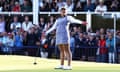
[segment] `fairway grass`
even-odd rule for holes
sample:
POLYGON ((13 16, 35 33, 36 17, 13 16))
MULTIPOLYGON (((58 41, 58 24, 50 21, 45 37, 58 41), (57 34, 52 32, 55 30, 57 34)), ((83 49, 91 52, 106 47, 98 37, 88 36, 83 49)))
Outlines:
POLYGON ((37 65, 33 65, 34 59, 34 57, 22 56, 5 55, 0 55, 0 72, 65 72, 63 71, 70 72, 120 72, 120 64, 112 64, 100 63, 90 62, 74 61, 72 63, 73 69, 71 70, 55 70, 54 67, 58 65, 59 65, 59 60, 51 59, 47 59, 37 58, 37 63, 38 63, 37 65))

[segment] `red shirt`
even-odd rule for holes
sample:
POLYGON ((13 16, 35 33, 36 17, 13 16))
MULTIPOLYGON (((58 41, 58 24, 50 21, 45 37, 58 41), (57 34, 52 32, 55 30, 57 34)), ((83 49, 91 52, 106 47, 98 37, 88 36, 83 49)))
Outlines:
POLYGON ((100 48, 100 54, 106 54, 107 52, 106 44, 106 40, 99 40, 99 44, 98 44, 100 48))
POLYGON ((20 6, 15 6, 14 8, 13 6, 13 11, 16 12, 20 12, 20 6))

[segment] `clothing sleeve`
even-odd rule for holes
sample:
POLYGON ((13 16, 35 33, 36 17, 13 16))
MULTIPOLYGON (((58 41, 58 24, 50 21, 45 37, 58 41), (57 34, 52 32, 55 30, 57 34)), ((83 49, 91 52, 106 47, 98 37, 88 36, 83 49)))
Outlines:
POLYGON ((98 10, 98 6, 95 8, 95 12, 99 11, 98 10))
POLYGON ((25 30, 24 27, 24 21, 22 24, 22 29, 25 30))
POLYGON ((106 47, 109 47, 109 40, 106 40, 106 47))
POLYGON ((107 7, 105 6, 104 5, 103 12, 106 12, 107 11, 107 7))
POLYGON ((32 22, 29 22, 28 26, 29 24, 29 28, 33 27, 33 26, 32 22))
POLYGON ((70 23, 73 23, 82 24, 83 21, 73 18, 75 17, 69 16, 67 18, 70 23))
POLYGON ((46 35, 55 29, 56 29, 57 24, 57 20, 56 20, 53 26, 45 33, 46 35))
POLYGON ((11 29, 13 29, 13 23, 11 23, 10 28, 11 29))
POLYGON ((18 26, 19 27, 21 28, 21 26, 22 28, 21 23, 19 23, 18 26))

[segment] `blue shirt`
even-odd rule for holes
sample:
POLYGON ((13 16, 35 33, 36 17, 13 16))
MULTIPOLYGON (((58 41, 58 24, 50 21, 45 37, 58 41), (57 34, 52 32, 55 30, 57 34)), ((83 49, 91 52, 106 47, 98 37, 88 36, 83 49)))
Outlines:
POLYGON ((23 46, 22 39, 23 38, 19 35, 15 35, 15 45, 16 47, 20 47, 23 46))
POLYGON ((73 48, 75 47, 75 41, 74 37, 70 37, 70 47, 73 48))
POLYGON ((90 6, 85 5, 84 7, 84 11, 94 11, 95 7, 95 5, 93 4, 88 5, 90 6))

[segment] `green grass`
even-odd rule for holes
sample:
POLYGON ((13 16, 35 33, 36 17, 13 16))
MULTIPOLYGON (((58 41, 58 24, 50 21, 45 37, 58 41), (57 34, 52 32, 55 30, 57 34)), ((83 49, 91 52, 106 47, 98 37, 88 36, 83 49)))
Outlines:
POLYGON ((49 70, 18 70, 6 71, 0 71, 3 72, 120 72, 120 71, 119 71, 115 70, 117 71, 113 70, 66 70, 68 71, 62 70, 53 70, 49 69, 51 70, 47 69, 49 70))
POLYGON ((0 72, 120 72, 120 65, 118 64, 111 64, 101 63, 89 62, 73 61, 72 63, 73 69, 71 70, 55 70, 54 67, 58 65, 59 65, 59 60, 47 59, 45 59, 37 58, 37 63, 38 63, 37 65, 33 65, 34 58, 33 57, 21 56, 16 56, 8 55, 10 56, 2 55, 0 57, 0 72))

